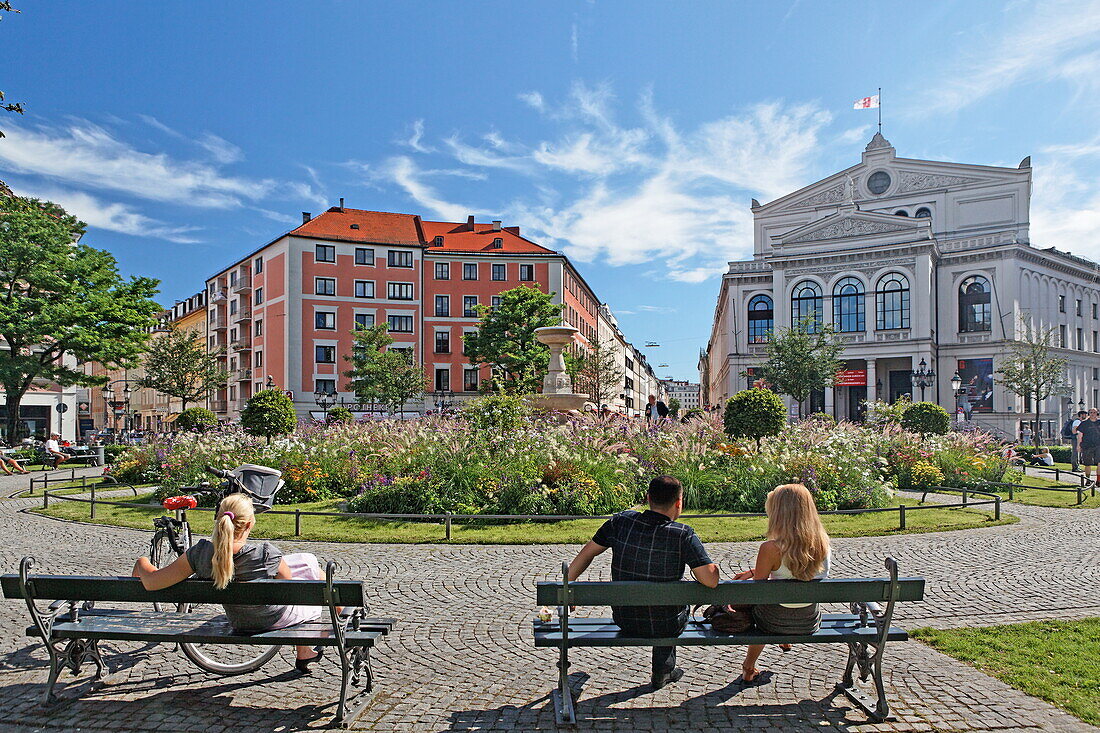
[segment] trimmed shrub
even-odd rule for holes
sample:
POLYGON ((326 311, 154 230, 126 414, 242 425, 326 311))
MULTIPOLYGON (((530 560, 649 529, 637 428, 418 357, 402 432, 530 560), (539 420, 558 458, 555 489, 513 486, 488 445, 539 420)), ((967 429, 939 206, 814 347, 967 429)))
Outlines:
POLYGON ((908 406, 901 417, 901 426, 905 429, 925 435, 942 435, 947 433, 950 427, 950 416, 943 408, 936 404, 928 402, 916 402, 908 406))
POLYGON ((911 482, 914 487, 924 489, 936 486, 942 485, 944 478, 943 472, 937 467, 925 461, 921 461, 914 465, 911 470, 911 482))
POLYGON ((330 423, 348 423, 354 421, 354 415, 347 407, 337 406, 330 409, 327 416, 330 423))
POLYGON ((202 407, 192 407, 185 410, 178 416, 174 422, 176 429, 181 430, 194 430, 203 431, 209 428, 216 426, 218 422, 216 415, 211 411, 202 407))
POLYGON ((292 400, 279 390, 269 389, 258 392, 249 399, 241 415, 241 423, 245 430, 251 434, 266 437, 269 442, 272 437, 292 432, 298 423, 292 400))
POLYGON ((471 427, 476 430, 502 433, 518 430, 525 426, 532 410, 522 396, 502 393, 495 393, 474 400, 464 407, 461 413, 471 427))
POLYGON ((817 412, 811 414, 805 418, 806 420, 813 421, 826 425, 837 425, 837 420, 833 416, 823 412, 817 412))
POLYGON ((778 435, 786 423, 786 410, 780 397, 768 389, 754 388, 739 392, 729 399, 724 410, 724 429, 731 437, 754 439, 758 446, 762 437, 778 435))

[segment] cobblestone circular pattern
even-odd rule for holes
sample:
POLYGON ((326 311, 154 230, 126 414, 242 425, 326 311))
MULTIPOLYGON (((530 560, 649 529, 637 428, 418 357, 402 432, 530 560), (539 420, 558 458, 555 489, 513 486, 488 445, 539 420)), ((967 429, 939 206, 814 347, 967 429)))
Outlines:
MULTIPOLYGON (((366 580, 373 614, 400 618, 399 626, 376 652, 377 694, 353 727, 373 731, 526 731, 555 729, 549 694, 555 681, 554 650, 533 648, 530 629, 535 581, 556 578, 556 568, 578 548, 570 546, 353 545, 279 542, 286 551, 307 550, 339 563, 341 576, 366 580)), ((648 689, 648 649, 581 649, 570 655, 580 687, 580 730, 623 731, 702 730, 788 731, 834 729, 865 731, 1097 731, 1072 717, 914 641, 889 645, 886 656, 887 689, 897 721, 875 726, 833 690, 845 660, 841 646, 803 646, 781 656, 770 647, 761 660, 770 671, 765 684, 744 688, 738 681, 742 648, 680 648, 684 680, 655 693, 648 689)), ((216 678, 193 667, 173 646, 112 643, 103 648, 112 672, 104 685, 48 711, 39 706, 46 658, 39 644, 23 635, 28 619, 22 602, 0 602, 0 724, 5 730, 282 731, 324 728, 331 716, 338 667, 328 657, 313 677, 290 676, 292 653, 287 650, 257 673, 235 678, 216 678)), ((906 628, 971 626, 1100 614, 1100 510, 1075 510, 1005 505, 1023 521, 1014 525, 955 532, 834 540, 834 575, 878 575, 885 555, 896 556, 904 573, 928 579, 926 602, 899 605, 898 623, 906 628)), ((21 555, 36 555, 41 573, 125 574, 147 547, 148 532, 59 521, 23 512, 37 499, 0 500, 0 568, 13 573, 21 555)), ((712 543, 709 548, 726 576, 752 561, 755 543, 712 543)), ((600 558, 589 572, 591 578, 608 578, 608 558, 600 558)), ((5 495, 25 484, 0 477, 0 491, 5 495)))

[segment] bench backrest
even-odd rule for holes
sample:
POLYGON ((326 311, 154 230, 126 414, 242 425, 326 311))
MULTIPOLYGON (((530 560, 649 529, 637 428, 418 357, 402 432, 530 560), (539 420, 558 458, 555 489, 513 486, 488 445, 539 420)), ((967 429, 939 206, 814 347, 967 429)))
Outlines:
MULTIPOLYGON (((146 591, 137 577, 114 577, 33 575, 29 578, 30 593, 35 599, 52 600, 156 603, 180 603, 290 605, 327 606, 325 581, 303 580, 259 580, 229 584, 225 589, 217 590, 211 581, 188 580, 158 591, 146 591)), ((332 584, 334 605, 358 607, 365 605, 364 584, 358 581, 337 581, 332 584)), ((18 574, 5 574, 0 579, 4 596, 8 598, 25 598, 18 574)))
POLYGON ((545 606, 573 605, 580 606, 634 606, 738 604, 888 602, 892 599, 900 601, 920 601, 924 595, 924 578, 899 578, 896 582, 896 593, 891 591, 894 583, 891 579, 829 579, 817 581, 780 580, 760 581, 747 580, 722 582, 714 589, 689 581, 664 582, 620 581, 601 582, 579 581, 568 583, 568 598, 565 597, 565 584, 561 582, 538 582, 536 589, 536 603, 545 606))

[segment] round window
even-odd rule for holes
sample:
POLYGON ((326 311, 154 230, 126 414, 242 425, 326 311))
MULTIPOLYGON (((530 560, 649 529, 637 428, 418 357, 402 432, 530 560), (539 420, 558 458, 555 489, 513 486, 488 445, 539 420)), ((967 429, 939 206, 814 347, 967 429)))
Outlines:
POLYGON ((931 214, 930 209, 921 207, 917 210, 914 217, 921 218, 930 218, 931 214))
POLYGON ((884 171, 878 171, 870 175, 867 181, 867 185, 869 190, 872 194, 879 195, 883 193, 890 187, 891 181, 889 174, 884 171))

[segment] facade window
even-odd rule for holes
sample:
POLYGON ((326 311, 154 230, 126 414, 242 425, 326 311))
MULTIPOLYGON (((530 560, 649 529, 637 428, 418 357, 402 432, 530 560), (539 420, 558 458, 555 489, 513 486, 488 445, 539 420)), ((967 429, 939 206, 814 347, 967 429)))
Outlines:
POLYGON ((1066 312, 1066 299, 1065 295, 1058 295, 1058 310, 1061 314, 1066 312))
POLYGON ((332 395, 336 394, 336 380, 332 379, 315 379, 315 393, 320 393, 332 395))
POLYGON ((477 309, 478 301, 477 296, 463 296, 463 316, 467 318, 474 318, 478 317, 477 309))
POLYGON ((235 286, 238 282, 238 272, 235 270, 229 273, 229 283, 230 287, 235 286))
POLYGON ((632 359, 627 356, 624 361, 627 370, 633 372, 634 368, 634 363, 632 359))
POLYGON ((391 282, 387 284, 387 298, 393 300, 413 300, 413 283, 399 283, 391 282))
POLYGON ((440 354, 450 354, 450 333, 447 331, 437 331, 435 334, 435 353, 440 354))
POLYGON ((356 248, 355 250, 354 261, 356 265, 365 265, 374 266, 375 260, 374 250, 369 248, 356 248))
POLYGON ((502 281, 506 280, 506 264, 493 263, 491 267, 491 279, 494 281, 502 281))
POLYGON ((479 369, 475 367, 471 368, 465 368, 463 372, 463 391, 468 392, 474 392, 478 391, 479 385, 479 369))
POLYGON ((468 352, 466 344, 466 340, 472 335, 477 332, 473 331, 464 331, 462 337, 463 339, 462 354, 467 356, 469 352, 468 352))
POLYGON ((335 262, 335 247, 332 245, 327 245, 317 244, 315 247, 315 261, 331 263, 335 262))
POLYGON ((434 268, 434 276, 436 280, 450 280, 450 262, 436 262, 434 268))
POLYGON ((634 380, 630 377, 625 377, 624 383, 625 389, 633 391, 634 387, 634 380))
POLYGON ((1082 328, 1076 328, 1076 348, 1083 351, 1085 350, 1084 335, 1082 328))
POLYGON ((229 302, 229 315, 235 315, 238 311, 238 299, 234 299, 229 302))
POLYGON ((478 280, 478 267, 476 263, 463 263, 463 280, 478 280))
POLYGON ((263 319, 256 319, 254 322, 254 336, 263 336, 263 319))
POLYGON ((259 274, 263 272, 263 257, 258 257, 254 259, 253 271, 255 274, 259 274))
POLYGON ((373 314, 355 314, 354 321, 356 329, 363 329, 371 327, 375 325, 375 320, 373 314))
POLYGON ((502 301, 501 296, 491 296, 491 309, 495 311, 500 305, 502 301))
POLYGON ((1098 304, 1094 302, 1093 304, 1092 302, 1092 318, 1097 320, 1098 316, 1098 304))
POLYGON ((435 295, 435 317, 449 317, 450 313, 449 306, 449 296, 443 295, 435 295))
POLYGON ((1077 316, 1083 316, 1083 304, 1081 299, 1075 299, 1075 311, 1077 316))
POLYGON ((371 298, 375 297, 375 283, 372 281, 365 281, 357 280, 354 284, 354 296, 357 298, 371 298))
POLYGON ((264 300, 264 289, 261 287, 257 287, 254 292, 254 297, 253 301, 255 305, 263 304, 264 300))
POLYGON ((530 264, 521 264, 519 267, 520 276, 519 277, 520 281, 529 282, 534 281, 534 266, 530 264))
POLYGON ((333 296, 336 294, 336 282, 335 278, 315 278, 315 294, 333 296))
POLYGON ((834 322, 839 332, 865 332, 865 291, 863 283, 859 279, 852 277, 845 277, 836 283, 833 290, 834 322))
POLYGON ((263 351, 256 351, 254 357, 254 366, 259 367, 263 367, 263 351))
POLYGON ((336 326, 336 312, 316 311, 315 314, 315 328, 323 330, 335 330, 336 326))
POLYGON ((891 179, 888 173, 884 171, 876 171, 870 175, 867 181, 868 188, 873 195, 880 195, 886 191, 891 185, 891 179))
POLYGON ((1100 354, 1100 332, 1094 330, 1092 333, 1093 347, 1093 351, 1100 354))
POLYGON ((923 207, 922 208, 918 208, 914 215, 915 218, 931 218, 931 212, 929 208, 923 207))
POLYGON ((910 290, 908 280, 903 275, 896 273, 889 273, 879 279, 876 295, 876 326, 877 330, 905 329, 910 327, 910 290))
POLYGON ((966 278, 960 286, 959 295, 959 332, 978 332, 991 330, 991 287, 988 279, 982 276, 976 275, 966 278))
POLYGON ((315 348, 315 359, 316 363, 335 363, 336 347, 334 346, 327 346, 317 345, 315 348))
POLYGON ((413 317, 404 315, 389 315, 388 320, 389 329, 391 332, 406 333, 411 333, 413 329, 413 317))
POLYGON ((229 336, 229 342, 233 342, 237 341, 238 335, 237 328, 233 327, 235 328, 230 329, 229 336))
POLYGON ((409 268, 413 267, 413 253, 410 251, 388 250, 388 263, 389 267, 396 267, 409 268))
POLYGON ((1067 348, 1067 327, 1064 325, 1059 325, 1059 342, 1061 348, 1067 348))
MULTIPOLYGON (((761 294, 751 297, 748 306, 748 343, 753 344, 766 343, 774 326, 774 318, 773 301, 771 296, 761 294)), ((628 364, 628 368, 632 368, 632 364, 628 364)))
POLYGON ((823 300, 820 288, 815 282, 806 280, 796 285, 793 292, 791 302, 791 318, 792 325, 797 325, 804 319, 813 319, 809 327, 816 332, 816 324, 820 324, 823 319, 823 300))
POLYGON ((450 391, 450 372, 449 368, 435 368, 435 391, 450 391))

